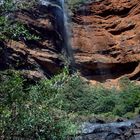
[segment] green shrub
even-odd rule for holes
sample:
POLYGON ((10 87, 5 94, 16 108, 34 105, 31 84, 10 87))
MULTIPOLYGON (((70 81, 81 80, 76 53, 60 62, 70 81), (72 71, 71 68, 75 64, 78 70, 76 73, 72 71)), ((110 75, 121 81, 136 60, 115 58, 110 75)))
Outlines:
POLYGON ((67 70, 62 73, 56 76, 54 76, 51 80, 47 80, 41 81, 39 87, 43 97, 47 96, 49 99, 48 103, 50 104, 48 105, 59 109, 62 110, 68 114, 74 113, 78 113, 79 115, 96 114, 104 114, 112 112, 112 115, 120 116, 121 117, 125 115, 125 114, 129 112, 133 112, 134 113, 136 108, 140 107, 140 86, 133 83, 128 80, 122 81, 119 83, 126 86, 119 91, 114 88, 112 89, 107 89, 101 86, 93 87, 90 86, 82 80, 78 74, 69 75, 67 70), (54 98, 49 98, 49 97, 53 97, 54 98))
POLYGON ((91 87, 81 80, 79 76, 77 74, 72 76, 68 78, 67 77, 67 81, 61 89, 59 89, 61 94, 60 93, 57 97, 59 101, 60 100, 62 104, 61 109, 69 113, 77 113, 80 115, 95 114, 99 115, 100 114, 112 113, 112 115, 122 117, 129 112, 130 112, 134 113, 136 108, 140 107, 140 86, 133 83, 128 80, 122 81, 119 83, 126 86, 120 90, 120 91, 113 88, 114 89, 107 89, 103 87, 99 86, 95 87, 91 87))
POLYGON ((57 95, 52 95, 55 94, 55 89, 52 88, 50 84, 52 83, 47 80, 45 84, 41 82, 42 85, 39 84, 35 85, 31 85, 26 87, 24 84, 25 81, 20 77, 18 73, 9 72, 5 74, 3 72, 0 76, 0 88, 1 106, 0 110, 1 114, 0 131, 1 133, 2 131, 1 138, 6 139, 13 139, 16 137, 20 137, 32 139, 39 139, 44 140, 42 139, 59 140, 65 140, 68 135, 68 134, 72 134, 75 129, 75 125, 69 120, 68 115, 64 112, 56 108, 52 108, 51 104, 50 104, 53 99, 57 95), (44 89, 43 85, 46 85, 47 89, 44 89))
POLYGON ((36 83, 35 85, 29 84, 16 72, 2 72, 0 75, 0 94, 1 106, 0 104, 1 119, 0 126, 1 138, 6 139, 14 139, 14 135, 15 136, 32 139, 65 140, 69 134, 75 134, 77 126, 73 121, 77 121, 77 117, 84 116, 86 119, 90 116, 104 117, 110 120, 111 119, 121 117, 125 117, 130 118, 136 116, 140 113, 140 86, 133 83, 128 80, 121 81, 122 86, 122 90, 119 91, 115 89, 107 89, 101 86, 93 87, 90 86, 82 80, 78 74, 69 75, 68 71, 65 69, 62 73, 47 80, 42 80, 36 83), (123 84, 127 82, 127 85, 123 84))
POLYGON ((16 10, 25 9, 31 8, 32 6, 37 4, 38 0, 21 0, 23 1, 17 0, 2 0, 4 1, 0 3, 0 10, 1 14, 7 14, 16 10))
POLYGON ((122 86, 122 90, 120 92, 118 96, 119 99, 114 110, 114 113, 120 115, 118 116, 123 116, 125 114, 129 112, 135 112, 135 109, 138 107, 140 107, 140 86, 138 85, 137 85, 126 78, 124 80, 123 78, 120 82, 121 86, 122 86))
MULTIPOLYGON (((0 6, 0 13, 1 11, 0 16, 0 41, 3 41, 7 39, 10 39, 21 40, 19 39, 24 38, 24 40, 37 40, 40 38, 36 36, 32 34, 31 34, 25 26, 24 24, 18 22, 14 19, 10 18, 12 17, 12 13, 17 10, 19 10, 25 8, 23 5, 26 5, 24 4, 28 2, 27 1, 22 1, 22 2, 20 1, 15 3, 14 0, 4 0, 2 4, 0 6)), ((34 1, 35 2, 35 0, 30 2, 29 1, 28 4, 29 6, 32 2, 32 6, 34 1)))
POLYGON ((19 38, 24 38, 26 40, 37 40, 40 38, 34 35, 29 33, 29 32, 26 28, 22 23, 10 21, 7 17, 1 16, 0 17, 0 40, 10 39, 19 40, 21 39, 19 38))

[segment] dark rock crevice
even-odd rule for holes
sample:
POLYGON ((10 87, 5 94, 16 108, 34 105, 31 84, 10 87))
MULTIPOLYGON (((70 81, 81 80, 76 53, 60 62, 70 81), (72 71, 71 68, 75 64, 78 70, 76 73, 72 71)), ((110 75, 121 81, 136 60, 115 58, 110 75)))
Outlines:
POLYGON ((115 30, 109 30, 109 34, 110 33, 113 35, 118 35, 122 34, 122 33, 127 31, 132 30, 135 28, 135 25, 131 24, 133 25, 130 25, 124 28, 122 28, 118 30, 117 29, 115 30))
POLYGON ((130 80, 135 80, 140 81, 140 72, 138 72, 138 73, 130 78, 130 80))
POLYGON ((124 8, 121 10, 118 9, 106 10, 101 13, 97 14, 98 15, 105 18, 112 15, 113 16, 115 16, 126 17, 133 8, 135 6, 128 8, 124 8))
POLYGON ((76 12, 76 9, 74 13, 77 15, 82 16, 86 16, 95 15, 99 16, 103 18, 106 18, 110 16, 118 16, 122 18, 126 17, 136 5, 132 5, 131 7, 123 7, 122 9, 122 7, 119 9, 115 8, 111 9, 107 9, 107 7, 112 6, 111 3, 111 2, 106 3, 106 0, 104 3, 102 1, 98 2, 94 2, 97 7, 99 7, 99 10, 102 6, 102 2, 106 7, 103 8, 106 9, 101 11, 101 12, 96 11, 98 12, 94 12, 94 11, 90 6, 93 4, 89 4, 91 3, 81 6, 76 12))
MULTIPOLYGON (((118 63, 115 64, 111 63, 113 64, 109 63, 111 64, 103 63, 95 63, 90 65, 90 68, 89 66, 85 64, 82 66, 80 66, 81 72, 83 76, 90 80, 94 80, 98 81, 103 82, 109 79, 115 79, 123 76, 129 74, 133 73, 133 72, 136 68, 138 66, 138 62, 131 62, 129 63, 122 64, 118 63)), ((137 79, 139 75, 136 75, 131 79, 135 80, 137 79)))

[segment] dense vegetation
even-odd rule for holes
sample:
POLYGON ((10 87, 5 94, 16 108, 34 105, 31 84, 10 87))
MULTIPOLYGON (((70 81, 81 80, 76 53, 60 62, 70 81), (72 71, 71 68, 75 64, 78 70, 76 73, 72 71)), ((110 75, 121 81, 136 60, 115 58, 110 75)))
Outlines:
POLYGON ((91 87, 79 78, 78 74, 74 74, 70 76, 66 69, 65 71, 49 80, 42 80, 34 84, 30 84, 24 79, 16 72, 1 72, 0 77, 0 91, 1 103, 0 107, 1 117, 0 130, 2 139, 8 139, 16 137, 21 137, 35 139, 40 139, 61 140, 66 139, 67 136, 76 132, 77 125, 77 118, 83 117, 87 118, 91 116, 104 116, 104 118, 114 118, 123 117, 130 118, 139 114, 140 110, 140 86, 137 85, 131 82, 127 79, 123 79, 120 83, 123 90, 118 91, 114 89, 106 89, 100 86, 95 87, 91 87))
MULTIPOLYGON (((61 100, 57 99, 59 95, 59 85, 57 85, 58 79, 61 82, 65 80, 61 79, 54 78, 51 80, 47 80, 41 81, 35 85, 28 85, 25 80, 21 77, 19 75, 17 72, 9 72, 3 73, 3 71, 0 75, 0 97, 1 103, 0 107, 1 119, 0 125, 1 139, 14 139, 17 137, 21 138, 19 137, 34 139, 57 140, 61 140, 65 139, 68 134, 72 134, 74 130, 74 126, 70 121, 66 112, 61 110, 61 100)), ((60 78, 64 78, 66 77, 62 77, 60 78)))

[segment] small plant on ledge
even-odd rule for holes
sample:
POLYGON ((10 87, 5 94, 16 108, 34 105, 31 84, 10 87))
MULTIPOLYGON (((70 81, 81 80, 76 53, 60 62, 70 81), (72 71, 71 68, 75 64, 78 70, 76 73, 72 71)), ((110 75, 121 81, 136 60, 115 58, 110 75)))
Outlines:
POLYGON ((24 3, 20 4, 22 3, 14 3, 14 1, 12 0, 6 0, 4 1, 0 4, 0 13, 1 11, 0 16, 0 40, 2 41, 11 39, 18 40, 37 40, 41 39, 37 36, 33 34, 31 34, 24 24, 17 21, 13 18, 11 17, 14 15, 10 14, 17 10, 24 8, 24 9, 26 8, 20 5, 24 5, 24 3))

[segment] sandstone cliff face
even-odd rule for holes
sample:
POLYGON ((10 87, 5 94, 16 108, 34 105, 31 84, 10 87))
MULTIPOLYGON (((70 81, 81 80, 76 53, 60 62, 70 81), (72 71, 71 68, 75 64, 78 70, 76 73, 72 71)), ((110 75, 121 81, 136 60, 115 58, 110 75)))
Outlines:
MULTIPOLYGON (((99 2, 92 2, 81 7, 74 12, 74 16, 72 18, 72 43, 76 66, 79 70, 83 76, 90 80, 104 81, 108 79, 113 79, 121 77, 125 75, 132 79, 139 79, 140 73, 140 8, 140 4, 139 0, 103 0, 99 2)), ((22 71, 26 74, 32 77, 39 77, 50 76, 59 71, 62 66, 61 55, 60 53, 62 49, 63 37, 61 31, 61 21, 57 22, 56 21, 59 16, 54 15, 54 10, 52 7, 38 6, 29 11, 24 11, 15 13, 15 18, 23 23, 27 26, 31 33, 41 37, 41 41, 24 41, 26 40, 14 41, 12 40, 8 42, 0 43, 3 49, 0 53, 0 68, 6 69, 12 66, 16 69, 22 71)))
POLYGON ((3 51, 1 52, 1 56, 0 61, 1 69, 14 68, 21 71, 25 75, 30 77, 31 78, 38 77, 36 78, 41 78, 46 76, 49 77, 60 70, 61 66, 61 60, 59 59, 61 50, 62 38, 61 39, 60 28, 56 25, 58 25, 56 22, 56 18, 53 12, 54 9, 51 7, 47 7, 39 5, 38 6, 26 11, 21 11, 17 12, 13 15, 15 19, 21 22, 29 29, 30 33, 32 33, 41 38, 39 41, 33 41, 35 40, 29 41, 30 40, 21 39, 18 41, 11 40, 0 44, 3 46, 3 51))
POLYGON ((81 72, 86 77, 91 80, 96 80, 103 81, 108 79, 117 78, 121 77, 125 75, 133 79, 138 79, 140 75, 140 67, 139 63, 140 59, 140 1, 138 0, 104 0, 101 2, 96 2, 84 5, 77 10, 74 15, 73 20, 74 23, 73 28, 73 45, 75 52, 75 58, 81 72))

